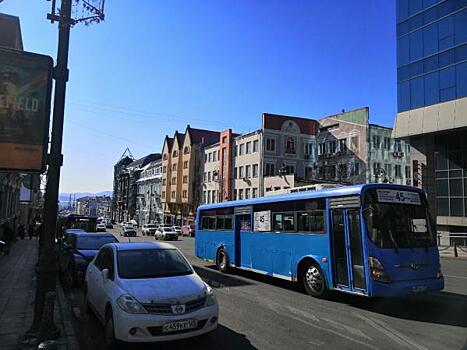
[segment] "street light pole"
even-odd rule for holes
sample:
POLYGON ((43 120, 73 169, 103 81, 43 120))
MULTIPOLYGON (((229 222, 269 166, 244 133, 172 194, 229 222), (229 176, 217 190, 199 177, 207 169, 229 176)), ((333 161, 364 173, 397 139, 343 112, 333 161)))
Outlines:
MULTIPOLYGON (((28 332, 30 334, 38 334, 40 323, 44 321, 42 317, 46 292, 54 292, 56 288, 57 269, 55 251, 55 237, 58 207, 58 198, 60 171, 63 162, 62 147, 63 129, 65 102, 66 86, 68 79, 68 59, 70 28, 72 23, 71 14, 72 0, 62 0, 59 15, 51 14, 47 18, 59 21, 59 33, 57 59, 53 75, 55 82, 53 118, 50 152, 47 160, 48 166, 44 208, 44 220, 40 240, 39 258, 36 268, 37 283, 36 287, 33 324, 28 332)), ((53 322, 53 314, 50 313, 51 320, 45 322, 49 325, 48 334, 52 337, 58 337, 59 331, 53 322)))

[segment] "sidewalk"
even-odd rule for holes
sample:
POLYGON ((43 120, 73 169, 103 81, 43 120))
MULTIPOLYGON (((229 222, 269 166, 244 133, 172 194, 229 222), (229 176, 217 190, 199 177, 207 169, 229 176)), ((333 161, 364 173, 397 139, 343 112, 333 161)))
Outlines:
POLYGON ((467 261, 467 247, 461 246, 457 246, 457 251, 458 257, 455 257, 454 247, 452 246, 447 247, 439 246, 438 249, 439 249, 440 257, 446 258, 461 259, 466 259, 467 261))
MULTIPOLYGON (((32 324, 34 300, 35 277, 34 268, 37 261, 38 247, 38 240, 18 239, 11 248, 9 255, 0 255, 0 342, 2 350, 26 349, 30 349, 34 348, 33 344, 22 343, 24 334, 32 324)), ((77 343, 69 319, 66 314, 69 311, 60 286, 57 286, 57 299, 55 309, 55 323, 60 329, 60 338, 57 340, 58 348, 70 350, 78 349, 77 343)))

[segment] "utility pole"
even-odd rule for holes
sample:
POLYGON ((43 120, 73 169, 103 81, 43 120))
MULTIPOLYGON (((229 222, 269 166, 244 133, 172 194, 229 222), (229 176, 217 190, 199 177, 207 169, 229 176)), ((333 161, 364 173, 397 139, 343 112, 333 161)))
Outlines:
POLYGON ((55 11, 56 0, 52 0, 52 12, 46 16, 53 24, 56 20, 59 25, 59 31, 57 57, 53 73, 55 83, 52 130, 50 150, 47 159, 48 167, 43 216, 44 218, 40 240, 39 258, 36 267, 37 284, 36 285, 33 323, 25 336, 33 337, 39 334, 49 339, 56 339, 59 334, 59 330, 53 322, 53 313, 45 308, 48 292, 55 292, 56 288, 57 271, 55 245, 58 205, 58 196, 60 176, 60 170, 63 163, 62 146, 66 88, 69 74, 68 67, 69 39, 71 26, 81 21, 87 24, 97 21, 103 20, 103 2, 99 8, 90 5, 86 0, 85 8, 93 14, 89 17, 78 19, 72 19, 72 0, 62 0, 58 15, 55 11))

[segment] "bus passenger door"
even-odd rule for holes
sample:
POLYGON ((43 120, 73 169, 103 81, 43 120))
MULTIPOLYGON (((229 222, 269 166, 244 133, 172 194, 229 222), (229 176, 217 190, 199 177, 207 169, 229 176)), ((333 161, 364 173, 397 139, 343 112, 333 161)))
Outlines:
POLYGON ((234 260, 235 266, 240 267, 244 265, 250 266, 250 263, 247 258, 250 254, 251 245, 249 245, 245 236, 246 235, 251 233, 251 206, 246 206, 242 207, 235 207, 235 225, 234 229, 235 239, 235 254, 234 260))
POLYGON ((332 262, 333 269, 334 285, 339 289, 348 290, 358 292, 365 292, 366 288, 366 283, 364 265, 364 259, 362 239, 362 234, 359 208, 350 208, 346 209, 331 209, 331 236, 333 257, 332 262))

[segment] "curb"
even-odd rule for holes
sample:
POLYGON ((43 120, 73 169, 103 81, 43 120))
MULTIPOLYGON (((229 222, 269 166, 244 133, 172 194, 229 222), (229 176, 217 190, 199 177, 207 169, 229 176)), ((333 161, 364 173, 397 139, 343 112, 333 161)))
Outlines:
POLYGON ((67 300, 63 289, 61 283, 57 280, 56 288, 58 299, 57 297, 58 306, 62 322, 64 333, 62 335, 64 339, 66 348, 68 350, 80 350, 79 344, 72 324, 70 315, 72 314, 72 310, 71 306, 67 300))

